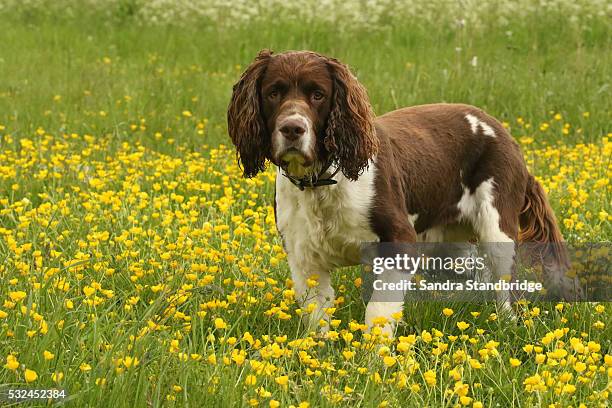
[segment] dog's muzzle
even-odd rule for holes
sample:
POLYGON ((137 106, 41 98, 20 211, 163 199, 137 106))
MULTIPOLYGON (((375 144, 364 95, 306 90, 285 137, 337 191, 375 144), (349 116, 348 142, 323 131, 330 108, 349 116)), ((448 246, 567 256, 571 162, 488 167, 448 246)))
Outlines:
POLYGON ((304 114, 295 113, 283 118, 279 118, 274 134, 273 142, 278 153, 277 158, 280 165, 289 175, 297 177, 303 177, 311 172, 314 159, 314 134, 310 120, 304 114))

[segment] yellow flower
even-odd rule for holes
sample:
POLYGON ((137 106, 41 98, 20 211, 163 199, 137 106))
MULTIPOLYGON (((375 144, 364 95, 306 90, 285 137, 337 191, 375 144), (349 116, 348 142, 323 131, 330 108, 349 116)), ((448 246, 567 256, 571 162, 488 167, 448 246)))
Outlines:
POLYGON ((276 400, 272 399, 269 402, 269 407, 272 408, 276 408, 280 407, 280 402, 276 400))
POLYGON ((45 360, 50 360, 54 358, 55 356, 54 354, 46 350, 43 352, 43 356, 45 360))
POLYGON ((457 381, 454 386, 453 392, 461 397, 466 396, 469 392, 469 385, 464 383, 461 381, 457 381))
POLYGON ((435 386, 437 382, 435 370, 428 370, 423 374, 426 383, 431 386, 435 386))
POLYGON ((457 323, 457 326, 461 331, 465 330, 470 327, 470 324, 463 321, 457 323))
POLYGON ((576 388, 574 385, 570 384, 565 384, 562 388, 562 393, 571 394, 575 393, 576 389, 576 388))
POLYGON ((589 341, 587 344, 587 346, 590 352, 598 352, 601 350, 601 346, 600 344, 593 341, 589 341))
POLYGON ((257 377, 254 375, 247 375, 245 379, 245 384, 251 386, 252 386, 256 385, 257 381, 257 377))
POLYGON ((34 370, 26 369, 24 375, 24 377, 27 383, 33 382, 37 380, 38 376, 36 372, 34 370))
POLYGON ((452 369, 448 372, 448 373, 450 377, 454 379, 455 381, 459 381, 461 378, 461 374, 457 367, 452 369))
POLYGON ((389 356, 385 356, 383 359, 385 366, 390 367, 394 366, 395 365, 397 361, 395 357, 389 356))
POLYGON ((92 369, 91 365, 90 365, 86 363, 82 363, 79 367, 80 370, 84 372, 92 371, 90 370, 92 369))
POLYGON ((444 308, 442 312, 444 315, 448 317, 452 315, 455 312, 452 309, 448 308, 444 308))
POLYGON ((546 386, 544 382, 539 374, 534 375, 526 378, 523 383, 525 386, 525 390, 528 392, 540 391, 544 391, 546 390, 546 386))
POLYGON ((284 376, 279 376, 275 378, 275 382, 280 385, 282 386, 286 386, 288 383, 288 376, 286 375, 282 375, 284 376))
POLYGON ((10 354, 6 357, 6 363, 4 367, 10 370, 15 370, 19 367, 19 363, 17 359, 14 355, 10 354))
MULTIPOLYGON (((123 358, 123 363, 125 367, 129 369, 130 368, 133 366, 137 366, 139 363, 139 361, 137 357, 136 357, 127 356, 123 358)), ((192 359, 194 355, 192 353, 192 359)))
POLYGON ((471 358, 469 360, 470 367, 474 369, 478 369, 482 368, 482 365, 478 360, 471 358))
POLYGON ((226 329, 227 327, 227 323, 221 318, 216 318, 214 321, 215 328, 218 329, 226 329))
POLYGON ((184 110, 182 113, 182 116, 187 118, 192 117, 192 113, 188 110, 184 110))
POLYGON ((461 396, 459 399, 461 404, 465 406, 469 405, 472 402, 472 398, 467 396, 461 396))
POLYGON ((401 353, 404 353, 409 351, 412 347, 409 343, 403 342, 400 341, 396 346, 396 350, 401 353))
POLYGON ((516 367, 520 366, 522 362, 518 359, 514 358, 510 358, 509 360, 510 364, 512 367, 516 367))
POLYGON ((574 369, 578 372, 581 373, 585 371, 587 367, 585 363, 579 361, 574 365, 574 369))
POLYGON ((372 323, 376 326, 381 326, 381 327, 387 324, 388 323, 388 319, 386 317, 382 316, 376 316, 372 321, 372 323))
POLYGON ((18 302, 22 300, 27 296, 26 292, 22 291, 12 291, 14 292, 9 292, 9 298, 14 302, 18 302))

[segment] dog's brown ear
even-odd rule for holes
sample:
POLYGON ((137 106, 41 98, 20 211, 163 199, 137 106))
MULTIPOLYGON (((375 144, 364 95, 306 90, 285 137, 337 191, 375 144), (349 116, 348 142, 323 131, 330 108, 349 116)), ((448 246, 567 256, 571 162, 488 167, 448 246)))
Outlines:
POLYGON ((228 123, 228 131, 231 139, 237 150, 238 163, 243 167, 244 177, 252 177, 261 171, 265 170, 265 161, 270 148, 270 140, 266 133, 266 128, 264 123, 260 105, 259 84, 272 55, 272 51, 263 49, 244 72, 238 82, 234 85, 232 97, 228 107, 227 117, 228 123))
POLYGON ((328 65, 331 71, 334 86, 333 105, 328 121, 325 140, 325 148, 335 156, 344 175, 351 180, 356 180, 368 165, 368 161, 378 152, 378 140, 375 133, 374 124, 374 115, 365 89, 351 72, 348 67, 335 59, 329 58, 328 65))

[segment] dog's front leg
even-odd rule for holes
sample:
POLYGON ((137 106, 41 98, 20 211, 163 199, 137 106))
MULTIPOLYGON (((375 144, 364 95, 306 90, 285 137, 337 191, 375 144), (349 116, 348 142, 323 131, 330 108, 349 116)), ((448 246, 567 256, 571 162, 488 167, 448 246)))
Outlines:
POLYGON ((365 318, 365 322, 371 333, 373 328, 377 327, 381 327, 381 334, 390 338, 394 337, 394 335, 396 320, 401 317, 404 301, 399 301, 371 300, 366 307, 365 318))
POLYGON ((330 313, 329 308, 334 307, 335 295, 334 290, 331 284, 331 278, 329 269, 318 266, 295 262, 289 259, 289 263, 296 297, 301 306, 303 321, 309 331, 314 331, 327 332, 329 329, 330 313))

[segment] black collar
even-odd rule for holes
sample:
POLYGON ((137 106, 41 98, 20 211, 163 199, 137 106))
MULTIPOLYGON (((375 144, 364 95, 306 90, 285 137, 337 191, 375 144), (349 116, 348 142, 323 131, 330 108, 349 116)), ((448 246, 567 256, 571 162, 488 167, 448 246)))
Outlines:
POLYGON ((281 169, 281 174, 289 179, 289 181, 297 187, 303 192, 306 187, 313 188, 317 187, 337 184, 337 181, 332 178, 339 172, 340 168, 338 165, 337 169, 327 178, 321 178, 324 174, 329 168, 332 164, 333 160, 329 160, 327 163, 315 178, 309 177, 296 178, 286 174, 281 169))

